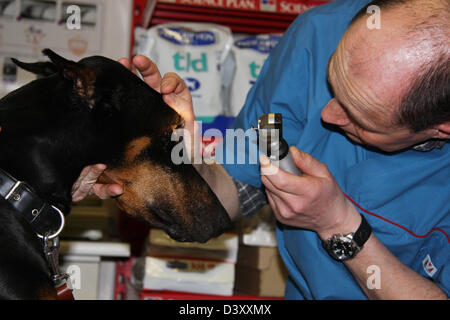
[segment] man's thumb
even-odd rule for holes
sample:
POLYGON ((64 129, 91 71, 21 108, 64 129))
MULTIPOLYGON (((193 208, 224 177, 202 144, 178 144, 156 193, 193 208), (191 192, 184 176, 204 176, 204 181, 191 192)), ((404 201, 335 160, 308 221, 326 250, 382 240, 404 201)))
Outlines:
POLYGON ((314 176, 329 176, 329 172, 326 166, 307 153, 300 151, 296 146, 290 147, 290 151, 296 165, 302 172, 302 173, 314 176))

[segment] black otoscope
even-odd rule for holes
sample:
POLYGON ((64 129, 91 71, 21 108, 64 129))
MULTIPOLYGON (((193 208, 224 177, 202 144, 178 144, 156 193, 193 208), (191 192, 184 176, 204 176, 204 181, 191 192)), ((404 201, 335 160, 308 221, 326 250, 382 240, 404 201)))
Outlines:
POLYGON ((256 130, 258 134, 258 140, 259 150, 269 158, 273 164, 283 170, 299 176, 303 175, 296 165, 289 150, 289 147, 287 143, 283 138, 282 133, 282 115, 279 113, 270 113, 262 115, 258 119, 258 123, 257 127, 252 127, 252 129, 256 130))

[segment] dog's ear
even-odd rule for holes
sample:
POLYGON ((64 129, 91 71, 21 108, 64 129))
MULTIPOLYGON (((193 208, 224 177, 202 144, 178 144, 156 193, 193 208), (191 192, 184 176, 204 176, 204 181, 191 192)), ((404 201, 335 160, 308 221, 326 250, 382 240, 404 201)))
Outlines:
POLYGON ((54 64, 50 62, 25 63, 13 58, 11 58, 12 62, 18 66, 19 67, 25 70, 40 76, 48 76, 54 74, 58 72, 58 70, 54 64))
POLYGON ((91 69, 73 61, 65 59, 49 49, 44 49, 42 52, 48 57, 59 72, 61 72, 64 77, 72 81, 74 85, 74 89, 78 95, 86 101, 91 109, 94 107, 95 102, 94 97, 96 76, 95 71, 91 69))

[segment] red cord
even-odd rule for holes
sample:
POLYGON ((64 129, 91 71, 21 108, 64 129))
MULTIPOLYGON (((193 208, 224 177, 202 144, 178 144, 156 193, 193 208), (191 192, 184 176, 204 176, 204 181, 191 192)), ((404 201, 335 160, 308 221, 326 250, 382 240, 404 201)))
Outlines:
POLYGON ((433 231, 437 231, 442 232, 446 237, 449 244, 450 242, 450 238, 448 234, 443 230, 439 228, 434 228, 430 230, 427 234, 423 235, 418 235, 412 232, 412 231, 401 225, 376 214, 366 210, 363 208, 346 194, 344 193, 345 196, 357 207, 364 212, 371 215, 383 220, 400 228, 401 228, 409 233, 413 236, 419 238, 424 238, 431 234, 433 231))

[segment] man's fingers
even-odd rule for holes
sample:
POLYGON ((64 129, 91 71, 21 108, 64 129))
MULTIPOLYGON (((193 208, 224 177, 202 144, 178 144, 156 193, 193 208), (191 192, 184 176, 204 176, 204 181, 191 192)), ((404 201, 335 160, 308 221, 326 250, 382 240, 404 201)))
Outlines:
POLYGON ((136 68, 132 65, 128 58, 121 58, 117 61, 120 63, 125 67, 131 71, 136 75, 138 75, 136 68))
POLYGON ((144 80, 150 87, 159 92, 160 92, 162 78, 160 72, 155 63, 153 63, 150 59, 142 55, 138 55, 133 58, 133 64, 141 74, 144 80))
POLYGON ((267 196, 268 202, 270 206, 273 210, 274 214, 277 215, 279 214, 279 210, 277 204, 274 199, 271 193, 266 190, 266 194, 267 196))
POLYGON ((72 189, 72 199, 74 202, 79 201, 83 199, 88 195, 100 176, 106 168, 106 165, 102 164, 98 164, 90 166, 84 168, 81 173, 80 176, 75 183, 72 189))
POLYGON ((328 178, 331 174, 325 164, 322 163, 307 153, 301 151, 294 146, 289 149, 296 165, 303 173, 312 176, 328 178))
POLYGON ((273 165, 271 161, 266 155, 262 154, 261 154, 259 159, 260 161, 260 163, 261 175, 264 176, 274 175, 278 173, 280 170, 277 166, 273 165))
POLYGON ((275 166, 265 155, 260 155, 261 175, 261 179, 263 183, 268 184, 269 188, 274 188, 280 191, 294 195, 300 195, 304 193, 300 186, 302 186, 301 182, 302 180, 305 186, 310 179, 310 177, 306 176, 297 176, 281 169, 275 166))
POLYGON ((121 186, 117 184, 95 184, 92 189, 95 194, 100 198, 102 199, 106 199, 114 197, 119 196, 123 194, 123 190, 121 186))
POLYGON ((283 223, 287 223, 286 219, 291 219, 296 214, 286 205, 284 201, 275 194, 271 192, 266 190, 266 194, 268 199, 269 204, 272 208, 275 216, 277 220, 283 223))
POLYGON ((121 58, 117 61, 120 63, 125 67, 130 70, 131 70, 131 64, 129 60, 130 59, 125 58, 121 58))
POLYGON ((174 93, 186 100, 187 101, 191 103, 192 99, 191 95, 187 86, 181 77, 175 73, 170 72, 166 74, 165 74, 162 80, 161 85, 161 93, 163 94, 167 94, 174 93))
POLYGON ((295 203, 299 201, 299 196, 301 196, 297 188, 297 193, 286 192, 284 189, 281 189, 276 186, 269 180, 268 176, 261 176, 261 180, 264 185, 266 189, 266 191, 268 191, 277 196, 282 202, 287 204, 291 204, 295 203))
POLYGON ((148 58, 142 55, 138 55, 133 58, 132 63, 126 58, 119 59, 120 63, 129 69, 133 70, 135 67, 139 72, 146 83, 155 90, 163 94, 164 101, 181 115, 186 122, 195 120, 192 107, 192 98, 188 88, 184 81, 175 73, 168 73, 162 78, 159 70, 156 65, 148 58))
POLYGON ((187 101, 181 96, 174 93, 169 93, 171 94, 163 95, 163 97, 164 101, 178 113, 185 121, 186 122, 190 122, 195 120, 192 108, 192 104, 188 101, 187 101))

